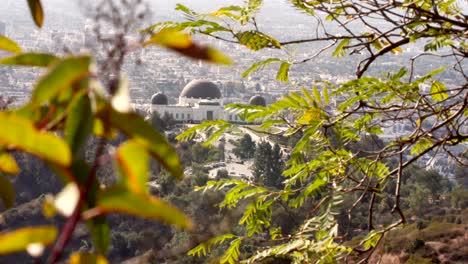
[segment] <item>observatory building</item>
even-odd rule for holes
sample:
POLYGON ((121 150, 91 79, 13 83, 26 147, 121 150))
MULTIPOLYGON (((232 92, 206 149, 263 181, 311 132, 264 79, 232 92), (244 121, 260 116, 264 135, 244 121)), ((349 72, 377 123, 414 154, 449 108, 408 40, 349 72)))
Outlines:
MULTIPOLYGON (((224 110, 224 107, 222 95, 218 86, 211 81, 203 80, 193 80, 184 87, 179 96, 178 103, 174 105, 169 105, 167 96, 162 93, 157 93, 152 96, 151 101, 151 112, 158 112, 160 116, 161 116, 167 113, 175 120, 179 122, 185 122, 189 123, 193 122, 197 123, 206 120, 216 120, 221 119, 232 122, 243 122, 236 113, 224 110)), ((261 95, 255 95, 250 99, 249 104, 266 106, 266 101, 261 95)))

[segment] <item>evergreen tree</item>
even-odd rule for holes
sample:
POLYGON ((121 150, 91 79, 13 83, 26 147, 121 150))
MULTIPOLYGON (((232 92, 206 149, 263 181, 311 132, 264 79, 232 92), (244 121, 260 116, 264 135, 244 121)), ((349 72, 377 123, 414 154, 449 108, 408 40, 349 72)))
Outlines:
POLYGON ((269 172, 266 176, 264 180, 264 185, 273 187, 278 188, 283 188, 283 184, 282 183, 283 179, 282 176, 282 172, 284 168, 284 162, 282 156, 282 152, 279 145, 276 143, 273 147, 270 158, 270 162, 267 163, 269 168, 269 172))
POLYGON ((254 142, 249 134, 244 134, 244 136, 239 140, 238 144, 233 150, 233 152, 238 158, 243 159, 249 159, 254 157, 256 146, 255 142, 254 142))
POLYGON ((261 183, 266 186, 278 188, 282 188, 282 173, 284 166, 284 162, 282 158, 282 153, 280 148, 278 144, 275 144, 273 148, 271 147, 270 143, 264 141, 259 143, 257 148, 255 152, 254 163, 254 175, 255 181, 261 183))
POLYGON ((270 161, 271 153, 272 151, 271 146, 268 142, 264 141, 261 141, 257 146, 254 156, 254 169, 253 173, 255 181, 261 183, 259 182, 263 182, 263 180, 268 172, 268 167, 267 169, 268 164, 270 161))

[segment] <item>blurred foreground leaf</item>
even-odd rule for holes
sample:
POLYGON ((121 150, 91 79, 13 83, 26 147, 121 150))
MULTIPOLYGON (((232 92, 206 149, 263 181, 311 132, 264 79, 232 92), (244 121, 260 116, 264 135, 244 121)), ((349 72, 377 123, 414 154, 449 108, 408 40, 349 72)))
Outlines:
POLYGON ((76 154, 80 149, 87 141, 88 137, 91 133, 93 129, 93 119, 92 114, 91 103, 89 98, 86 94, 82 94, 75 97, 72 101, 69 107, 69 112, 67 120, 66 118, 64 133, 65 131, 65 139, 69 145, 73 154, 76 154))
POLYGON ((159 45, 168 48, 181 54, 194 59, 198 59, 214 63, 221 64, 232 64, 232 60, 221 52, 213 48, 206 46, 198 44, 192 41, 191 36, 187 34, 180 31, 165 29, 167 30, 162 30, 152 36, 148 41, 144 43, 145 46, 153 44, 159 45))
POLYGON ((28 245, 40 243, 38 244, 49 245, 56 239, 57 231, 55 227, 47 226, 43 226, 41 227, 32 227, 24 228, 9 232, 1 233, 0 236, 0 255, 2 255, 25 250, 30 246, 28 245))
POLYGON ((39 28, 42 27, 44 18, 44 15, 42 6, 40 0, 28 0, 29 9, 35 23, 39 28))
POLYGON ((167 142, 166 138, 162 135, 143 119, 142 117, 135 113, 122 113, 118 112, 113 109, 108 108, 99 113, 102 119, 110 118, 110 123, 130 138, 135 139, 139 144, 147 149, 151 155, 169 171, 175 178, 181 178, 184 173, 177 154, 170 144, 167 142))
POLYGON ((52 64, 53 62, 58 61, 58 57, 55 56, 50 54, 42 53, 23 53, 15 56, 8 57, 0 59, 0 64, 6 65, 19 66, 27 66, 46 67, 52 64))
POLYGON ((9 180, 2 175, 0 173, 0 198, 3 202, 4 208, 10 208, 14 206, 14 205, 16 194, 12 184, 9 180))
POLYGON ((0 124, 2 124, 2 129, 0 129, 0 145, 7 147, 13 147, 35 155, 47 161, 63 166, 68 166, 71 161, 71 154, 69 149, 65 142, 60 138, 52 133, 48 132, 44 132, 36 129, 30 121, 21 117, 13 115, 8 115, 4 113, 0 112, 0 124))
POLYGON ((69 263, 72 264, 106 264, 108 263, 106 259, 102 256, 89 253, 79 252, 81 253, 75 253, 71 255, 69 263))
POLYGON ((103 191, 98 197, 97 203, 97 207, 84 214, 92 216, 110 213, 123 213, 140 217, 156 220, 185 229, 191 229, 191 223, 187 217, 178 209, 159 199, 146 195, 134 194, 124 188, 118 187, 114 187, 103 191))
POLYGON ((0 151, 0 171, 3 171, 4 173, 13 175, 18 174, 20 170, 15 160, 10 154, 3 152, 0 151))
POLYGON ((0 35, 0 50, 3 50, 8 52, 17 53, 17 54, 22 52, 21 48, 15 42, 8 38, 2 35, 0 35))
POLYGON ((89 71, 90 59, 88 56, 82 56, 80 57, 73 57, 67 58, 56 64, 50 71, 50 72, 40 79, 35 88, 32 94, 32 101, 41 104, 51 99, 58 94, 64 89, 68 88, 75 82, 79 80, 87 75, 89 71))
POLYGON ((121 175, 121 179, 123 184, 130 190, 135 193, 139 193, 144 194, 148 193, 148 189, 147 185, 148 179, 149 159, 148 154, 144 148, 141 145, 134 141, 127 141, 119 147, 116 154, 116 158, 121 175))

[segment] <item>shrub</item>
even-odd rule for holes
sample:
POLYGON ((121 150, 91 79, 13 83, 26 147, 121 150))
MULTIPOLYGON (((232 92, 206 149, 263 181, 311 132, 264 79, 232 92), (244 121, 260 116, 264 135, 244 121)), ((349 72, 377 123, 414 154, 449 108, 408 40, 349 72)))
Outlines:
POLYGON ((406 249, 405 251, 409 252, 410 253, 414 253, 419 249, 425 245, 425 244, 424 240, 418 239, 413 240, 406 249))

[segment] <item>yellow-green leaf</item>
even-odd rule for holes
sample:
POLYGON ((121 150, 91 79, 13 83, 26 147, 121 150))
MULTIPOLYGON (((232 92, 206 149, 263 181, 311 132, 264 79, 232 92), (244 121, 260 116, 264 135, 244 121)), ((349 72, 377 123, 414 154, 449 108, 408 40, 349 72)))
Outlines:
POLYGON ((288 62, 282 62, 279 69, 277 73, 276 79, 280 81, 287 82, 288 80, 289 73, 289 69, 291 64, 288 62))
POLYGON ((111 124, 130 138, 135 139, 140 144, 148 150, 150 154, 170 172, 175 177, 180 179, 183 175, 183 170, 176 152, 168 142, 165 137, 156 130, 139 115, 135 113, 120 113, 111 108, 107 108, 102 110, 99 114, 102 120, 108 120, 111 124))
POLYGON ((83 252, 79 252, 77 253, 73 253, 70 258, 69 264, 106 264, 108 263, 104 256, 87 253, 83 252))
POLYGON ((316 86, 313 87, 313 92, 315 100, 318 104, 321 104, 322 103, 322 99, 319 91, 318 90, 316 86))
POLYGON ((275 39, 270 36, 267 35, 258 31, 252 30, 251 31, 247 31, 238 33, 236 34, 236 38, 238 39, 240 44, 247 46, 250 49, 255 51, 260 50, 264 48, 269 47, 281 48, 281 45, 278 40, 275 39))
POLYGON ((304 113, 298 121, 299 124, 309 124, 312 122, 320 121, 321 119, 321 113, 320 109, 316 108, 310 108, 304 113))
POLYGON ((50 72, 40 79, 35 88, 32 94, 32 101, 41 104, 51 99, 65 89, 71 86, 74 82, 78 81, 87 75, 89 71, 90 59, 87 55, 80 57, 71 57, 63 60, 56 64, 50 71, 50 72))
POLYGON ((394 48, 390 51, 394 54, 403 53, 403 49, 400 47, 395 47, 397 48, 394 48))
POLYGON ((232 64, 232 60, 230 58, 220 51, 210 47, 208 47, 207 52, 208 61, 218 64, 221 64, 228 65, 232 64))
POLYGON ((3 202, 4 208, 10 208, 14 206, 15 199, 16 195, 14 188, 11 182, 0 173, 0 198, 3 202))
POLYGON ((4 173, 13 175, 18 174, 20 170, 15 160, 10 154, 3 152, 0 151, 0 171, 3 171, 4 173))
POLYGON ((121 180, 123 185, 127 187, 130 191, 136 193, 147 194, 148 192, 147 181, 148 183, 149 156, 145 148, 135 141, 127 141, 119 147, 116 153, 116 158, 121 175, 121 180))
POLYGON ((6 65, 23 66, 28 66, 47 67, 58 60, 59 58, 53 55, 44 53, 23 53, 15 56, 9 57, 4 58, 0 59, 0 64, 6 65))
POLYGON ((438 81, 433 81, 430 91, 432 99, 435 101, 441 101, 447 98, 448 98, 448 94, 444 84, 438 81))
POLYGON ((345 49, 347 45, 348 47, 350 40, 348 39, 343 39, 338 45, 334 52, 333 51, 332 56, 338 57, 342 57, 345 56, 345 49))
POLYGON ((173 49, 175 48, 182 49, 190 47, 192 44, 191 36, 187 34, 180 31, 166 29, 160 31, 152 36, 149 40, 144 43, 145 46, 149 45, 154 44, 162 46, 173 49))
POLYGON ((0 233, 0 255, 8 254, 20 251, 26 250, 29 245, 40 243, 38 244, 49 245, 56 239, 57 231, 55 227, 49 226, 43 226, 41 227, 30 227, 24 228, 9 232, 0 233))
POLYGON ((63 166, 68 166, 71 161, 71 154, 69 149, 65 142, 60 138, 52 133, 37 130, 29 120, 12 114, 10 115, 0 112, 0 124, 2 124, 2 129, 0 129, 0 145, 19 149, 23 151, 31 153, 47 161, 63 166))
POLYGON ((40 0, 28 0, 29 9, 35 23, 38 27, 42 27, 44 18, 43 9, 40 0))
POLYGON ((123 213, 149 219, 156 220, 185 229, 190 229, 192 225, 190 221, 180 210, 161 200, 148 195, 136 194, 129 191, 124 188, 114 187, 103 191, 98 197, 97 203, 97 207, 85 213, 85 215, 99 215, 109 213, 123 213))
POLYGON ((431 139, 425 137, 421 137, 411 150, 410 153, 412 155, 418 155, 425 151, 431 147, 433 146, 433 141, 432 143, 431 139))
POLYGON ((16 43, 12 40, 2 35, 0 35, 0 50, 3 50, 8 52, 17 53, 17 54, 22 52, 22 51, 18 44, 16 43))

